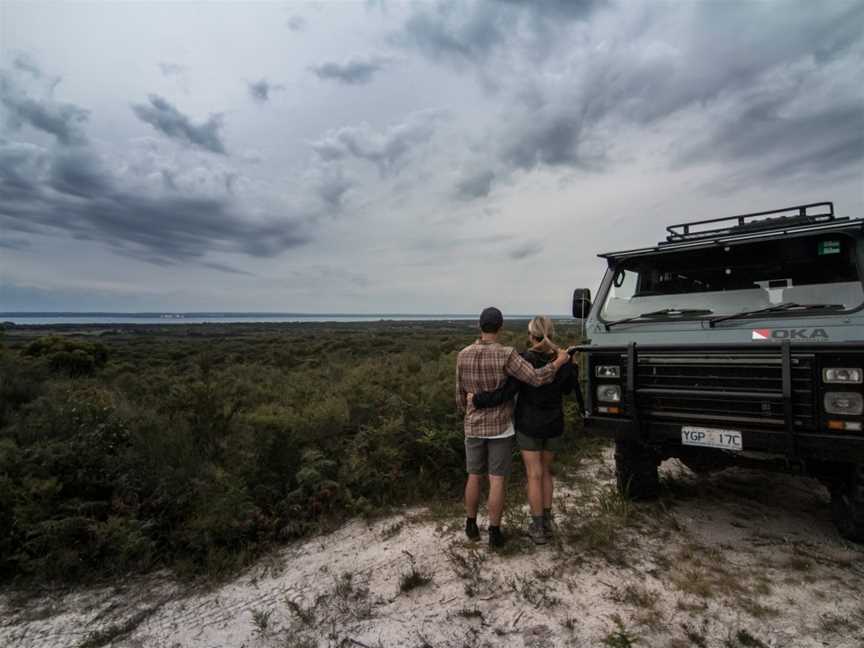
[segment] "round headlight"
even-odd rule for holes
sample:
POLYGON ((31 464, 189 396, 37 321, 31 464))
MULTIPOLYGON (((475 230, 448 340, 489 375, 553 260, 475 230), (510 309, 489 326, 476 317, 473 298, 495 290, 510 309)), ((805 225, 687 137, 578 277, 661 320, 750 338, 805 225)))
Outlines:
POLYGON ((619 385, 599 385, 596 390, 597 400, 603 402, 620 402, 621 398, 621 389, 619 385))

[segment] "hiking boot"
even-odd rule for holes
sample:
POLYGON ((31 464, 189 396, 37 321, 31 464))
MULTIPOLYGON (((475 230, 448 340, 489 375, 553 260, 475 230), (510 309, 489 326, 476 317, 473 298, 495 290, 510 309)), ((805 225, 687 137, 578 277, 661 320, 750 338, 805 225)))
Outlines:
POLYGON ((498 548, 504 546, 506 540, 499 527, 489 527, 489 544, 490 548, 498 548))
POLYGON ((480 533, 479 529, 475 520, 467 519, 465 527, 465 533, 468 539, 474 541, 478 540, 480 537, 480 533))
POLYGON ((528 534, 532 541, 537 545, 544 545, 548 541, 543 524, 538 525, 533 522, 529 525, 528 534))
POLYGON ((551 540, 553 536, 554 521, 551 514, 544 514, 542 525, 543 531, 545 536, 547 540, 551 540))

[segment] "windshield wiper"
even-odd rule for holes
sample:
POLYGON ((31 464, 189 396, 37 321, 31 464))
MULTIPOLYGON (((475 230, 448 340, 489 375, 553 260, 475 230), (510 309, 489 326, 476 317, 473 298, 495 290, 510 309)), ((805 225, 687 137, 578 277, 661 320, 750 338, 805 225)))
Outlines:
POLYGON ((830 309, 843 308, 843 304, 799 304, 795 302, 786 302, 770 307, 752 310, 716 317, 709 320, 709 327, 714 327, 718 322, 755 315, 768 313, 779 312, 795 309, 811 310, 814 309, 830 309))
POLYGON ((615 325, 627 323, 639 320, 643 318, 658 317, 658 316, 678 314, 683 315, 703 315, 712 313, 713 311, 709 309, 689 309, 667 308, 659 310, 645 313, 639 315, 610 322, 605 322, 605 327, 607 331, 611 329, 615 325))

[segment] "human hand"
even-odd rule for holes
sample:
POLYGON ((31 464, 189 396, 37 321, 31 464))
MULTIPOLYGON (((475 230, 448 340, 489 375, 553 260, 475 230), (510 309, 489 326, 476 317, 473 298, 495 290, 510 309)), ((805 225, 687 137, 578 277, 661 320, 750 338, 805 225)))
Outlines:
POLYGON ((569 354, 565 351, 559 349, 558 353, 553 363, 559 368, 568 362, 570 358, 569 354))

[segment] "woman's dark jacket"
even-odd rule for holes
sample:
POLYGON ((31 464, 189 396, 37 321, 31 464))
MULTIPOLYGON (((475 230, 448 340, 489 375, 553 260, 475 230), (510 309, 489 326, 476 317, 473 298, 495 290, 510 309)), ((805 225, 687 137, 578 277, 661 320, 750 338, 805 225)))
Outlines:
MULTIPOLYGON (((575 391, 580 405, 582 400, 579 388, 577 371, 573 364, 568 362, 559 369, 550 383, 537 387, 530 386, 510 377, 504 385, 496 390, 475 394, 473 400, 475 407, 482 408, 497 406, 511 399, 518 394, 514 415, 514 426, 517 432, 536 438, 553 438, 563 434, 564 422, 562 403, 562 395, 575 391)), ((529 350, 522 353, 522 357, 537 369, 553 361, 555 356, 529 350)))

